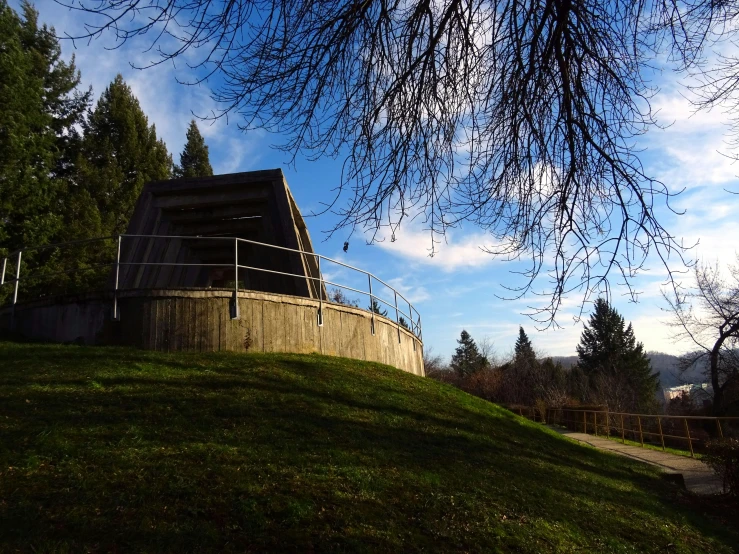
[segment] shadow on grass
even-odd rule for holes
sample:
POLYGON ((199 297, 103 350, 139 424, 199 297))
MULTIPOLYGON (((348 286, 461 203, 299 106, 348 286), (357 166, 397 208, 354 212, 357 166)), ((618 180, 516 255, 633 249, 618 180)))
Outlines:
POLYGON ((33 536, 34 548, 52 550, 84 548, 136 550, 425 551, 617 551, 626 546, 650 552, 675 543, 681 552, 730 552, 737 540, 736 533, 672 503, 677 492, 657 477, 654 469, 570 443, 508 412, 450 388, 374 364, 314 356, 165 355, 129 350, 0 345, 0 354, 8 360, 0 377, 0 467, 8 467, 0 477, 2 527, 0 537, 7 545, 20 545, 33 536))

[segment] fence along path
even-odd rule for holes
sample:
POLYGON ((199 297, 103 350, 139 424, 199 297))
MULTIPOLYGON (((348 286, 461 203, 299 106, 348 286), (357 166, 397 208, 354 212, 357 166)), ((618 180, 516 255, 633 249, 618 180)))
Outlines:
POLYGON ((692 492, 699 494, 715 494, 723 492, 723 482, 712 469, 695 457, 695 453, 705 451, 706 440, 727 437, 739 437, 739 417, 676 416, 653 414, 636 414, 612 412, 603 409, 571 408, 549 408, 544 414, 534 407, 508 407, 515 413, 533 420, 548 423, 549 428, 563 435, 596 448, 658 466, 666 473, 682 475, 685 487, 692 492), (668 452, 665 447, 680 449, 690 453, 690 457, 668 452), (626 444, 627 438, 640 446, 626 444), (662 449, 644 448, 645 444, 662 449))
POLYGON ((602 436, 596 436, 571 430, 560 426, 548 425, 550 429, 579 442, 587 444, 600 450, 606 451, 660 467, 666 474, 678 474, 682 475, 686 489, 697 494, 718 494, 723 492, 723 482, 708 466, 697 459, 685 456, 670 453, 621 443, 602 436))

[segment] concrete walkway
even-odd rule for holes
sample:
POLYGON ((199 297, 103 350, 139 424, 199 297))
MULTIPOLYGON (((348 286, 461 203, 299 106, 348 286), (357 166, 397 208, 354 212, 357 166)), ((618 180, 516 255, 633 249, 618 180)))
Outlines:
POLYGON ((686 489, 694 493, 705 495, 723 493, 723 488, 721 480, 707 465, 696 459, 651 449, 628 445, 605 438, 572 431, 561 427, 547 426, 553 430, 579 442, 588 444, 598 449, 607 451, 660 467, 666 474, 682 475, 686 489))

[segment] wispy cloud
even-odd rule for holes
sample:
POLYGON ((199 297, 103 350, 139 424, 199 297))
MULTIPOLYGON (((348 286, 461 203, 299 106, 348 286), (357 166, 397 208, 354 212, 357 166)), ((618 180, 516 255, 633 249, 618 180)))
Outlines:
POLYGON ((394 241, 386 239, 376 243, 379 247, 394 256, 406 259, 413 262, 434 267, 446 272, 490 266, 495 262, 494 256, 484 250, 485 246, 490 246, 492 242, 491 237, 482 231, 468 232, 457 230, 451 230, 441 239, 432 236, 430 232, 424 230, 418 225, 409 222, 403 225, 395 234, 394 241))

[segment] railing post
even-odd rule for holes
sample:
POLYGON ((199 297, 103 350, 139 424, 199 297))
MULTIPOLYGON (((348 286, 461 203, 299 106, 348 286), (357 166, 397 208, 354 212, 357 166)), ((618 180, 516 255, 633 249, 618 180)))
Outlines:
POLYGON ((716 418, 716 421, 718 430, 719 438, 722 439, 723 439, 723 434, 719 418, 716 418))
POLYGON ((5 276, 7 263, 7 258, 6 256, 3 260, 2 269, 0 276, 0 285, 3 285, 5 280, 5 276))
POLYGON ((622 443, 625 444, 625 438, 624 425, 623 414, 620 415, 621 427, 622 443))
POLYGON ((114 288, 113 309, 113 314, 112 319, 115 321, 119 321, 120 319, 118 311, 118 302, 117 304, 118 297, 117 297, 119 285, 119 271, 120 267, 121 247, 121 235, 118 235, 117 240, 117 253, 115 269, 115 284, 114 288))
POLYGON ((597 436, 597 411, 594 411, 594 435, 597 436))
POLYGON ((323 326, 323 300, 324 282, 322 277, 321 268, 321 259, 320 255, 316 255, 317 263, 317 268, 319 280, 319 308, 317 316, 318 324, 319 327, 323 326))
POLYGON ((606 434, 607 438, 610 438, 610 418, 609 413, 610 412, 606 411, 606 434))
POLYGON ((661 419, 658 415, 657 417, 658 427, 660 435, 663 451, 665 451, 665 448, 664 437, 661 423, 661 419))
POLYGON ((399 316, 397 300, 397 293, 398 292, 393 289, 394 293, 394 299, 396 315, 396 322, 398 338, 398 341, 400 344, 401 340, 401 334, 400 329, 399 316))
POLYGON ((372 293, 372 276, 368 272, 368 281, 370 301, 371 323, 371 333, 374 337, 375 333, 375 313, 373 308, 374 306, 374 297, 372 293))
POLYGON ((234 239, 235 248, 234 251, 235 261, 234 265, 235 269, 234 278, 234 291, 233 304, 230 315, 232 320, 236 320, 240 318, 239 310, 238 293, 238 239, 236 236, 234 239))
POLYGON ((587 424, 586 413, 587 412, 583 411, 583 417, 584 433, 587 434, 587 424))
MULTIPOLYGON (((415 337, 414 325, 412 313, 413 309, 411 303, 407 301, 409 309, 408 315, 409 319, 409 330, 415 337)), ((414 353, 416 349, 416 341, 412 339, 414 353)))
POLYGON ((639 432, 640 442, 642 447, 644 447, 643 433, 641 424, 640 415, 637 415, 637 420, 639 432))
POLYGON ((693 447, 692 446, 692 442, 689 430, 688 421, 687 423, 687 418, 684 418, 684 423, 686 434, 686 436, 688 440, 691 457, 694 457, 693 447))
POLYGON ((22 254, 22 250, 19 250, 17 255, 16 270, 16 274, 15 278, 13 298, 12 302, 11 323, 11 328, 15 330, 15 318, 16 306, 18 294, 20 273, 22 254))

